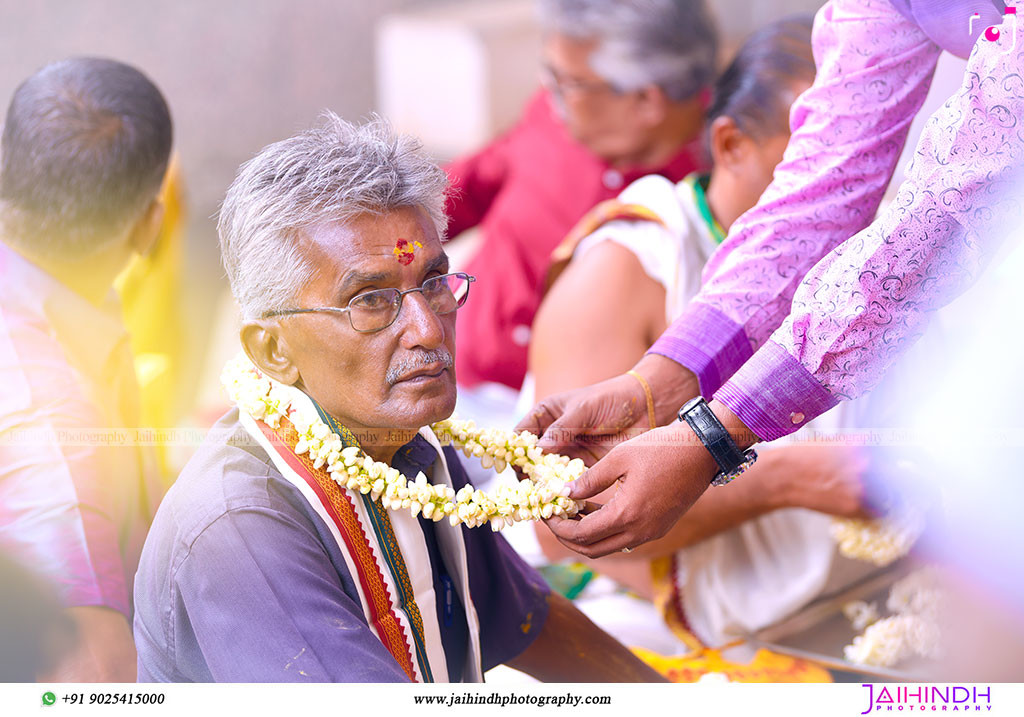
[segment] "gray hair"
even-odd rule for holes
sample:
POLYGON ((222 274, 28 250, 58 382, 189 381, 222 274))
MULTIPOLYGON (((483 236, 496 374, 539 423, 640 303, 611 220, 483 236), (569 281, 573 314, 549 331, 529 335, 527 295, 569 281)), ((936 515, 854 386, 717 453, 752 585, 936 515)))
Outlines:
POLYGON ((715 77, 718 46, 717 30, 704 0, 540 0, 541 22, 545 29, 576 38, 594 38, 599 43, 591 57, 591 68, 619 91, 633 91, 649 85, 659 86, 670 99, 677 101, 688 99, 710 84, 715 77))
POLYGON ((444 171, 422 153, 420 141, 409 135, 397 135, 387 121, 375 116, 361 126, 347 122, 331 112, 324 112, 322 125, 268 146, 240 167, 221 207, 218 225, 222 258, 233 292, 245 319, 256 319, 268 312, 288 308, 301 286, 315 276, 316 268, 304 260, 296 240, 303 230, 327 222, 344 222, 364 214, 382 214, 401 207, 421 207, 428 213, 443 239, 447 224, 444 205, 448 182, 444 171))

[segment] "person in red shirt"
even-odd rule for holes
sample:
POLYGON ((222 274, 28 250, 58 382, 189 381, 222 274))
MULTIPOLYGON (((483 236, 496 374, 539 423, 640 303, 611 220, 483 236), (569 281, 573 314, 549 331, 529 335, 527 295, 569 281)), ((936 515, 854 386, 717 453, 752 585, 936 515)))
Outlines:
POLYGON ((700 141, 707 88, 715 73, 717 33, 703 0, 540 0, 544 34, 544 88, 531 98, 517 126, 478 153, 451 163, 447 168, 452 185, 447 207, 451 237, 479 224, 483 234, 482 246, 466 270, 477 277, 473 303, 458 314, 459 347, 457 369, 462 415, 512 425, 515 399, 526 372, 530 328, 541 298, 541 288, 551 253, 576 221, 598 202, 616 196, 622 188, 643 175, 657 173, 675 182, 706 165, 700 141), (489 396, 494 411, 480 410, 473 399, 489 396))

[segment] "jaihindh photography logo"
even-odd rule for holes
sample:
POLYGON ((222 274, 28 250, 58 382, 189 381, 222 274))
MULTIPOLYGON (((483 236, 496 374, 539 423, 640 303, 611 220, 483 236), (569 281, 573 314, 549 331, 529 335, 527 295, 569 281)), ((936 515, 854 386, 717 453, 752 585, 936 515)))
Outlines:
POLYGON ((859 714, 867 714, 880 711, 891 712, 923 711, 934 712, 987 712, 992 709, 991 686, 962 685, 932 686, 905 686, 862 684, 866 691, 868 701, 867 708, 859 714))

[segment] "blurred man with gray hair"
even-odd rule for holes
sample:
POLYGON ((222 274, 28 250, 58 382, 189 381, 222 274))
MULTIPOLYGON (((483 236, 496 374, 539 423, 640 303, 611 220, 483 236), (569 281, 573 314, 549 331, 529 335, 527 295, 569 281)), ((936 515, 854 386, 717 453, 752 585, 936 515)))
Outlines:
POLYGON ((145 534, 162 491, 151 455, 130 436, 139 423, 138 387, 129 340, 112 284, 135 254, 145 254, 156 239, 164 210, 159 195, 169 159, 173 130, 167 104, 157 87, 137 69, 106 58, 74 58, 46 66, 17 87, 7 111, 0 148, 0 387, 0 550, 51 582, 80 638, 44 680, 134 682, 136 658, 130 629, 132 582, 145 534))
POLYGON ((267 147, 239 170, 222 207, 219 227, 223 260, 244 319, 239 336, 246 355, 228 365, 225 383, 236 388, 238 406, 221 419, 168 493, 153 523, 137 575, 135 628, 141 681, 400 682, 480 681, 484 670, 504 662, 546 681, 654 681, 660 677, 545 585, 496 532, 437 520, 442 515, 388 509, 377 492, 359 491, 301 442, 298 425, 316 423, 316 435, 386 465, 388 474, 420 477, 452 496, 468 483, 455 449, 442 447, 428 426, 451 415, 455 405, 455 313, 466 301, 472 276, 451 272, 443 248, 446 177, 409 136, 396 136, 381 119, 357 127, 328 112, 322 125, 267 147), (279 422, 266 417, 264 397, 283 412, 279 422), (270 389, 273 399, 250 392, 270 389))
POLYGON ((481 248, 466 270, 482 279, 471 305, 459 316, 459 329, 464 342, 459 355, 460 412, 494 424, 513 423, 511 410, 525 375, 530 334, 551 252, 580 218, 597 203, 615 197, 626 186, 646 174, 660 174, 674 182, 706 166, 700 142, 708 86, 715 77, 717 31, 703 0, 541 0, 544 89, 531 99, 519 124, 486 148, 446 167, 454 188, 448 203, 451 237, 479 224, 483 237, 481 248))

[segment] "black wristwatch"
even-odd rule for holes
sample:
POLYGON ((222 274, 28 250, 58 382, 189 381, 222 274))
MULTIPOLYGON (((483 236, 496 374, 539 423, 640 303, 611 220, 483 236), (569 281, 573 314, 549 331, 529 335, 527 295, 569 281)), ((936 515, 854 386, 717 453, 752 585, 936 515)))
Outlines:
POLYGON ((736 444, 723 425, 702 397, 697 397, 686 403, 678 413, 679 420, 687 423, 710 453, 720 469, 710 483, 714 486, 725 485, 743 473, 756 462, 757 454, 753 449, 741 450, 736 444))

